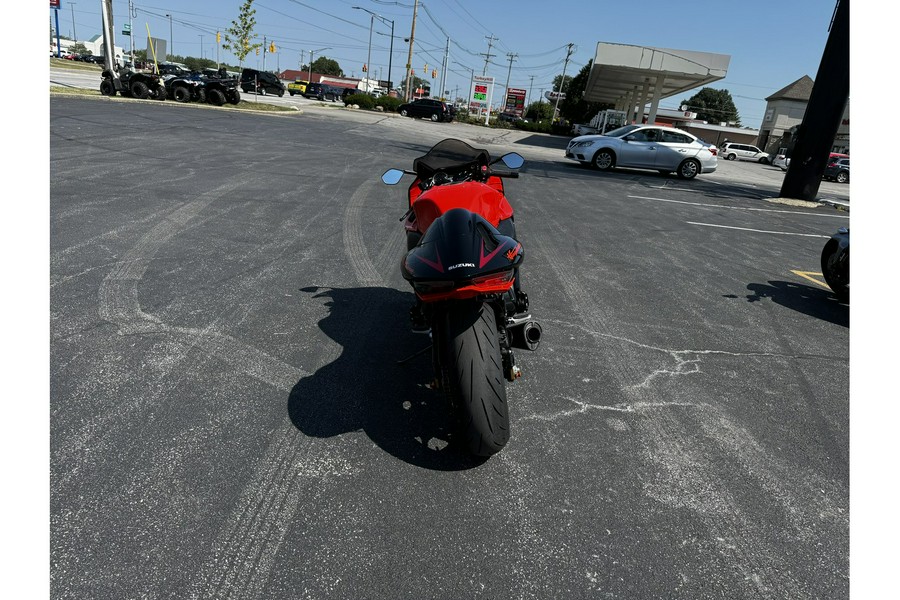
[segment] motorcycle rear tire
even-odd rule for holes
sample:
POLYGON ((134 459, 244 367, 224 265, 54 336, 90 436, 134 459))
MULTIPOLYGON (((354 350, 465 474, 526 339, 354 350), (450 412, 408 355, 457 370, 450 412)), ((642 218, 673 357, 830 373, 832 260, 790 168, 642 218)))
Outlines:
POLYGON ((511 436, 502 359, 494 309, 489 304, 479 301, 460 302, 450 308, 447 314, 449 355, 449 391, 453 405, 458 412, 460 420, 461 446, 472 454, 485 457, 495 454, 505 446, 511 436))

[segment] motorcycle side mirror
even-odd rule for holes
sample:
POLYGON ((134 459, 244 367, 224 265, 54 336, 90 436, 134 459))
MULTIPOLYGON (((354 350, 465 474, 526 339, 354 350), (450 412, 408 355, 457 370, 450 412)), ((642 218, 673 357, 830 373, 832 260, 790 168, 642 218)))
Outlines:
POLYGON ((514 152, 503 155, 500 159, 507 168, 513 169, 517 169, 523 166, 525 159, 517 153, 514 152))
POLYGON ((390 185, 394 185, 398 183, 402 178, 404 174, 404 171, 397 169, 389 169, 383 174, 381 178, 384 184, 390 185))

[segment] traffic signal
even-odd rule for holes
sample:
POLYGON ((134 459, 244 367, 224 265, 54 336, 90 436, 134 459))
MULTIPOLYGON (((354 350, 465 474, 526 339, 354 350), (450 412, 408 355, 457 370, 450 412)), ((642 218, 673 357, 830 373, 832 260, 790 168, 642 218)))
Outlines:
POLYGON ((435 68, 434 70, 433 68, 432 73, 432 78, 435 78, 437 73, 435 68))
POLYGON ((271 42, 269 47, 269 51, 270 53, 274 53, 276 52, 276 48, 274 42, 271 42))
POLYGON ((367 66, 368 65, 364 63, 364 64, 361 71, 366 72, 368 71, 367 66))
POLYGON ((257 46, 255 50, 257 56, 258 55, 260 54, 260 48, 257 46))
POLYGON ((220 32, 217 32, 216 35, 216 42, 218 45, 221 41, 221 36, 220 32))
POLYGON ((427 66, 427 62, 424 66, 423 71, 425 73, 427 73, 428 69, 427 66))

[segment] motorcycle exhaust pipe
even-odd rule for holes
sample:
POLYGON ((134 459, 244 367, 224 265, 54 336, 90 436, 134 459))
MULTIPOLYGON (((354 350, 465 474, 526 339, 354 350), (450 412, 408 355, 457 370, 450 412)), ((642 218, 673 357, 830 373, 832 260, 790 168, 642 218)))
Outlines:
POLYGON ((528 321, 510 328, 511 346, 526 350, 535 351, 539 345, 542 337, 542 329, 539 323, 535 321, 528 321))

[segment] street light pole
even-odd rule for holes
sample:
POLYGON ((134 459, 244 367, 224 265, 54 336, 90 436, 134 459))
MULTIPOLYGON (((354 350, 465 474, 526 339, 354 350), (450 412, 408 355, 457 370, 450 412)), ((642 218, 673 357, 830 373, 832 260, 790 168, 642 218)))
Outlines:
POLYGON ((77 33, 75 33, 75 25, 74 8, 75 2, 70 2, 70 5, 72 9, 72 14, 73 36, 74 40, 72 41, 77 42, 77 33))
POLYGON ((310 50, 310 60, 308 68, 309 69, 308 82, 312 83, 311 75, 312 69, 313 56, 315 52, 320 52, 325 50, 332 49, 329 47, 322 48, 315 50, 310 50))
POLYGON ((202 34, 198 34, 200 38, 201 42, 200 43, 200 47, 201 61, 203 58, 203 36, 202 34))
POLYGON ((393 83, 391 78, 394 30, 394 21, 386 18, 362 7, 354 6, 353 9, 363 10, 371 15, 370 24, 370 31, 367 64, 367 79, 369 74, 371 71, 371 44, 374 18, 377 18, 386 25, 390 21, 391 27, 391 37, 389 55, 388 76, 388 80, 393 83))

